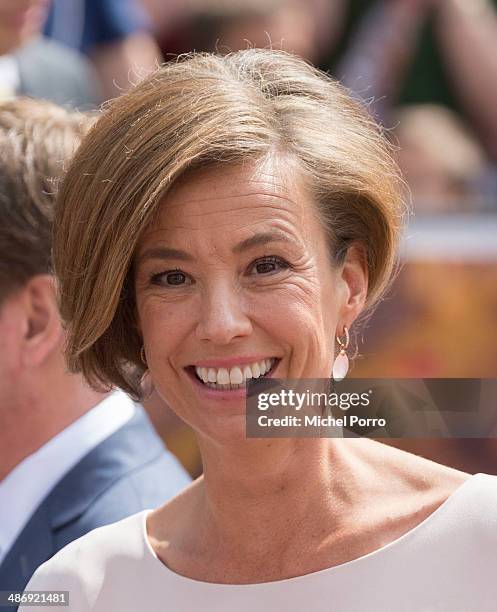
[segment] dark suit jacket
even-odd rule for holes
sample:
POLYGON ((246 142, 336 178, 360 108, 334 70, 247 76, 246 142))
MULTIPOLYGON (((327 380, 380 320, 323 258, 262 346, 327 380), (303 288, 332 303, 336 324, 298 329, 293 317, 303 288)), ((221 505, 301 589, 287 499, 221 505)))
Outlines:
MULTIPOLYGON (((144 509, 158 507, 189 483, 190 478, 174 456, 165 449, 142 408, 138 407, 136 413, 126 424, 91 451, 72 469, 63 477, 42 502, 20 534, 0 566, 0 590, 23 590, 36 569, 68 543, 96 528, 119 520, 144 509)), ((10 511, 15 512, 15 498, 10 511)), ((16 608, 1 608, 7 611, 16 608)))
POLYGON ((42 38, 26 45, 14 54, 18 65, 20 80, 20 88, 16 94, 49 100, 60 105, 73 107, 82 110, 89 110, 95 108, 100 101, 100 95, 98 89, 97 77, 88 60, 73 50, 48 39, 42 38))

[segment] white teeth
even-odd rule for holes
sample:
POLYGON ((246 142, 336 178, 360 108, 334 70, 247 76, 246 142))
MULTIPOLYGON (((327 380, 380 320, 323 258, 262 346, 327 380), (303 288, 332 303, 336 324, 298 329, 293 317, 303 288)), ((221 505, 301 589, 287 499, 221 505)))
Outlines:
POLYGON ((224 368, 220 368, 217 373, 217 383, 222 385, 226 385, 230 383, 230 376, 228 370, 224 368))
POLYGON ((232 385, 237 384, 241 384, 243 381, 243 375, 241 369, 238 367, 232 367, 230 371, 229 376, 230 382, 232 385))
POLYGON ((244 379, 249 379, 253 377, 251 368, 249 366, 245 366, 243 370, 243 375, 244 379))
POLYGON ((246 380, 260 377, 267 373, 273 366, 275 358, 268 358, 252 364, 247 364, 243 366, 235 366, 229 369, 225 368, 215 368, 195 367, 196 374, 205 384, 213 388, 226 389, 238 388, 245 385, 246 380))

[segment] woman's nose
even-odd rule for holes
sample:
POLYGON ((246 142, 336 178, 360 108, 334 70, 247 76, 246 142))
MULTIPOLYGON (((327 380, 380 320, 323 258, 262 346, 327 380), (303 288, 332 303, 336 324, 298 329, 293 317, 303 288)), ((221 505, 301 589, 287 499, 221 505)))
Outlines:
POLYGON ((197 337, 202 340, 207 340, 220 345, 225 345, 237 338, 249 335, 252 330, 252 323, 244 311, 240 295, 234 288, 218 287, 208 291, 201 304, 198 322, 196 330, 197 337))

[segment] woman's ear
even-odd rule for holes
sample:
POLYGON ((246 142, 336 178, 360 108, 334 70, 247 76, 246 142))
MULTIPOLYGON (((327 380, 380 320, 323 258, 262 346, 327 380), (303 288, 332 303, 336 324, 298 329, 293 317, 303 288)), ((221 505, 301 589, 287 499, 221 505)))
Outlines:
POLYGON ((343 284, 344 294, 344 299, 339 314, 339 320, 342 324, 350 328, 352 324, 357 318, 364 308, 366 302, 368 287, 368 276, 367 259, 364 247, 358 243, 353 243, 348 249, 341 270, 341 279, 343 284))

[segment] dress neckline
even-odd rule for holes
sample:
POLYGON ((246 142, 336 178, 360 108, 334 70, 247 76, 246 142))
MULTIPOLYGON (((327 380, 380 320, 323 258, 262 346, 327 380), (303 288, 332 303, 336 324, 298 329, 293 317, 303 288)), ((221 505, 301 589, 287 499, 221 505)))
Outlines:
POLYGON ((452 492, 442 504, 418 524, 397 538, 377 549, 361 556, 338 565, 294 577, 273 581, 244 584, 231 584, 202 581, 182 575, 172 570, 159 559, 152 547, 148 538, 146 523, 148 515, 154 510, 149 509, 143 511, 138 515, 141 531, 141 537, 145 551, 145 556, 158 571, 162 573, 162 579, 166 576, 185 585, 215 589, 237 590, 248 589, 265 589, 279 585, 306 581, 318 577, 336 575, 375 559, 397 548, 429 527, 451 508, 457 499, 480 478, 489 475, 478 473, 469 477, 452 492))

